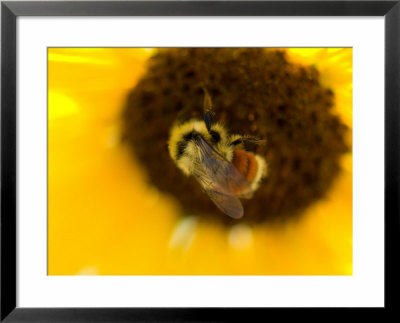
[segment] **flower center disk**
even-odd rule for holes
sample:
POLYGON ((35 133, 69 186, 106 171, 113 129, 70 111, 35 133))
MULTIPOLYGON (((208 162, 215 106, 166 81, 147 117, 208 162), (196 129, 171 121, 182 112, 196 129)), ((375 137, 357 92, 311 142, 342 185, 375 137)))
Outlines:
MULTIPOLYGON (((230 133, 247 135, 267 140, 265 145, 253 145, 245 150, 263 156, 268 164, 268 175, 250 200, 243 199, 244 215, 242 221, 255 222, 282 220, 297 216, 309 205, 324 196, 340 170, 339 158, 350 149, 345 139, 348 129, 333 112, 334 94, 330 89, 321 86, 319 72, 313 67, 302 66, 288 62, 284 50, 253 48, 181 48, 177 49, 161 49, 150 59, 147 72, 130 92, 122 115, 124 140, 130 146, 135 157, 141 162, 151 181, 158 189, 175 197, 187 213, 196 214, 226 223, 234 221, 217 209, 193 178, 184 176, 171 159, 168 152, 167 143, 171 127, 178 117, 203 119, 203 91, 201 85, 206 84, 213 101, 214 119, 225 124, 230 133)), ((251 156, 239 152, 235 154, 241 173, 251 177, 254 171, 251 156)))

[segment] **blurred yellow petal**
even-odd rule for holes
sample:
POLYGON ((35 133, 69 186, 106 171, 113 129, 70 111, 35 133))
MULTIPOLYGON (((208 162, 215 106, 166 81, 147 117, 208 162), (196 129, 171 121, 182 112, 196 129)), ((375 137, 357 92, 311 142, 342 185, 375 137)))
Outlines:
POLYGON ((230 229, 229 234, 229 242, 231 247, 235 249, 242 250, 248 249, 251 248, 252 244, 253 236, 252 229, 248 226, 250 225, 242 224, 237 224, 230 229))
POLYGON ((57 118, 70 115, 76 114, 79 112, 79 108, 76 102, 71 98, 67 96, 60 93, 50 91, 48 96, 49 104, 49 106, 54 106, 58 107, 57 109, 53 109, 49 110, 48 118, 51 119, 57 118))
POLYGON ((347 126, 352 127, 352 57, 352 48, 292 48, 288 50, 289 58, 294 62, 299 62, 305 65, 311 65, 316 67, 320 73, 322 85, 332 89, 335 94, 335 107, 336 111, 341 117, 344 122, 347 126))
POLYGON ((196 234, 196 230, 198 222, 197 217, 191 216, 182 219, 178 222, 173 232, 169 241, 169 249, 173 252, 179 252, 181 256, 188 251, 192 244, 194 240, 196 234))

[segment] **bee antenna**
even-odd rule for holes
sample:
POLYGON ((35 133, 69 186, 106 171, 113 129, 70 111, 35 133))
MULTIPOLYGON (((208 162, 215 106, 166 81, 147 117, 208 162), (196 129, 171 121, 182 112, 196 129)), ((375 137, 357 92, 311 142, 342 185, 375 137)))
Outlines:
POLYGON ((254 137, 247 136, 243 136, 239 138, 230 143, 231 146, 233 146, 237 145, 241 143, 245 144, 248 143, 259 145, 262 145, 266 143, 266 141, 267 140, 254 137))
POLYGON ((212 117, 211 119, 212 113, 212 101, 208 91, 205 85, 203 83, 201 86, 204 92, 204 99, 203 103, 204 115, 204 119, 208 132, 210 132, 212 123, 212 117))
POLYGON ((205 120, 206 127, 208 131, 209 133, 211 129, 211 127, 212 122, 210 114, 207 111, 204 116, 204 122, 205 120))

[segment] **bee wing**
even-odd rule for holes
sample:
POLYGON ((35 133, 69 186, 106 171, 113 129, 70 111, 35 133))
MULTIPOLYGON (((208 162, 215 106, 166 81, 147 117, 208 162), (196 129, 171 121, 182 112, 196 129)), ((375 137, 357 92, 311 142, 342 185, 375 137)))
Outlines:
POLYGON ((243 208, 241 203, 235 193, 240 189, 246 191, 250 190, 250 185, 246 180, 233 165, 211 147, 200 137, 197 140, 197 145, 200 151, 200 161, 194 162, 194 168, 192 173, 201 186, 220 210, 233 218, 239 218, 243 216, 243 208))
POLYGON ((238 219, 242 217, 244 212, 243 207, 240 201, 237 197, 233 195, 229 195, 218 192, 211 189, 205 189, 206 192, 210 198, 219 209, 224 213, 235 219, 238 219))
POLYGON ((224 213, 235 219, 241 218, 243 215, 243 208, 241 203, 239 199, 235 195, 227 194, 223 193, 218 190, 217 185, 209 176, 209 172, 203 172, 197 169, 193 173, 194 176, 204 190, 217 207, 224 213))
POLYGON ((214 184, 216 189, 221 193, 235 195, 240 191, 244 196, 252 192, 250 184, 240 172, 228 161, 216 151, 203 139, 200 136, 197 140, 197 145, 200 150, 201 160, 200 165, 195 165, 196 170, 201 171, 199 175, 210 178, 214 184))

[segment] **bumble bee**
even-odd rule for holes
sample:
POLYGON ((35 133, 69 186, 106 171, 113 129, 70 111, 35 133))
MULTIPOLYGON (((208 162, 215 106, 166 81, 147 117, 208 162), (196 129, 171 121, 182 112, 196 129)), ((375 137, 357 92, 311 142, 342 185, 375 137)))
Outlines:
POLYGON ((259 186, 261 180, 267 175, 267 165, 263 157, 244 150, 244 143, 248 142, 259 143, 260 140, 246 136, 230 135, 222 124, 212 122, 212 104, 210 96, 204 87, 204 120, 192 119, 182 123, 173 125, 168 143, 169 154, 179 169, 187 176, 193 176, 217 207, 223 212, 233 218, 237 219, 243 217, 243 208, 239 198, 250 198, 259 186))

